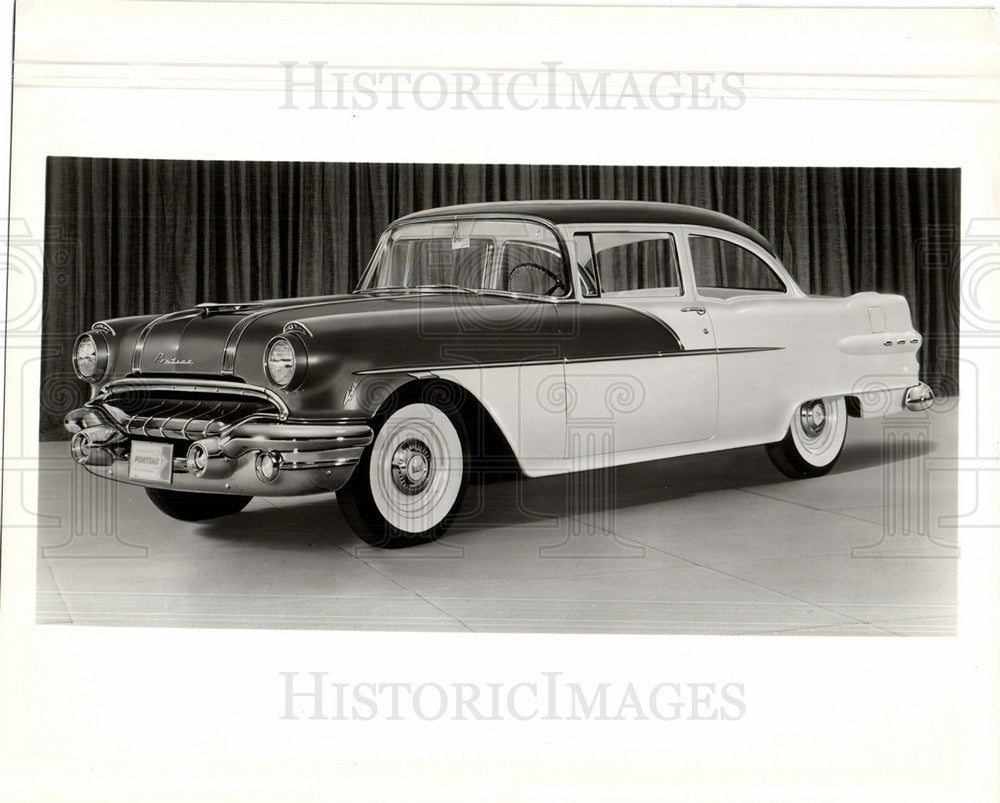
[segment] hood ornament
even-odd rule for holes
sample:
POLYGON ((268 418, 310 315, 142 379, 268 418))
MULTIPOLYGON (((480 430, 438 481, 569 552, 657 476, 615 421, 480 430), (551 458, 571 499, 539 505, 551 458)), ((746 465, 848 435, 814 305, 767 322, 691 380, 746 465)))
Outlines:
POLYGON ((237 312, 255 308, 261 306, 261 302, 248 302, 226 303, 205 302, 194 305, 197 308, 205 318, 213 314, 231 312, 237 312))

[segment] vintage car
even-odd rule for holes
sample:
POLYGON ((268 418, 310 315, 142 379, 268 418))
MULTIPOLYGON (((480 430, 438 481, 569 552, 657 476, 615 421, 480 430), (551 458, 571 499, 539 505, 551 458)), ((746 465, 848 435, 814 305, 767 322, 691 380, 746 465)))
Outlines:
POLYGON ((73 458, 93 474, 145 487, 153 504, 170 516, 189 521, 236 513, 254 497, 335 492, 346 521, 365 542, 391 548, 440 537, 454 517, 471 476, 490 460, 506 455, 529 478, 760 444, 788 478, 816 477, 830 471, 844 446, 849 416, 875 416, 930 407, 934 394, 917 376, 921 340, 902 296, 864 292, 845 298, 807 296, 795 283, 763 236, 734 218, 701 208, 657 203, 583 201, 479 203, 428 210, 400 218, 387 229, 353 294, 240 303, 204 303, 180 312, 99 321, 74 344, 73 369, 92 389, 88 404, 66 415, 73 458))

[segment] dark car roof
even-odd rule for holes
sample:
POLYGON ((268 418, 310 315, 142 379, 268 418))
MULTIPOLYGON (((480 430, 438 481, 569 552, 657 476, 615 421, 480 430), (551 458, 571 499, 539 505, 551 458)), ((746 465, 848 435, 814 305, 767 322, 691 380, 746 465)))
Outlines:
POLYGON ((522 215, 543 219, 555 225, 570 224, 664 224, 709 226, 746 237, 773 253, 770 243, 757 231, 739 220, 718 212, 698 207, 668 203, 608 200, 540 200, 536 201, 514 201, 467 204, 428 209, 405 216, 398 221, 412 222, 427 218, 457 215, 488 215, 493 214, 522 215))

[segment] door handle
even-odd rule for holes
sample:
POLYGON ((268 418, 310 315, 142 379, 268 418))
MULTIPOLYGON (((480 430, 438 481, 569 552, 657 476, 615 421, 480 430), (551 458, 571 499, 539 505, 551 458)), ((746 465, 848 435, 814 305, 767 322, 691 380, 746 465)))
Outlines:
POLYGON ((690 306, 681 309, 682 312, 695 312, 699 315, 703 315, 707 313, 705 307, 699 306, 690 306))

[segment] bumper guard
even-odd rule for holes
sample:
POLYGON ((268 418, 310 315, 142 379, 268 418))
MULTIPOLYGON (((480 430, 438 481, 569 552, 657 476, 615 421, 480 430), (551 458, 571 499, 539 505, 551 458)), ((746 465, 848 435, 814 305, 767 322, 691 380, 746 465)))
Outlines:
POLYGON ((916 385, 908 388, 905 393, 903 402, 903 406, 908 410, 913 411, 920 411, 928 409, 933 405, 935 397, 933 391, 927 384, 921 382, 916 385))

